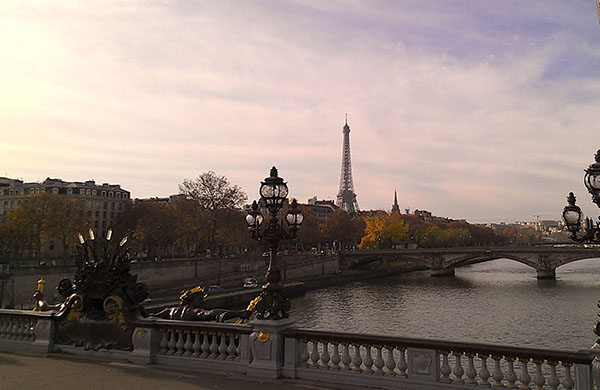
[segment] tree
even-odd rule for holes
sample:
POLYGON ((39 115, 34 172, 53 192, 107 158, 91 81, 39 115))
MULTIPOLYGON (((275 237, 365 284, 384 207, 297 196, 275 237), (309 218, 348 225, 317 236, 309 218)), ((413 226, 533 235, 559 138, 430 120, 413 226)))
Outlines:
POLYGON ((61 244, 63 261, 66 261, 70 248, 78 243, 77 233, 86 231, 91 224, 91 213, 86 210, 85 200, 77 198, 70 198, 58 195, 50 194, 44 194, 47 203, 46 212, 43 219, 43 234, 48 241, 58 240, 61 244))
POLYGON ((364 231, 364 223, 361 218, 352 218, 345 210, 339 209, 333 212, 327 219, 322 226, 323 235, 326 239, 337 242, 342 249, 347 245, 354 245, 359 242, 363 235, 364 231))
POLYGON ((245 192, 238 186, 231 184, 226 177, 217 175, 214 171, 210 171, 200 175, 197 179, 193 180, 186 179, 179 187, 180 193, 186 195, 187 198, 196 201, 204 212, 207 218, 207 242, 212 256, 214 256, 216 247, 219 244, 223 245, 226 240, 227 225, 225 221, 228 220, 231 222, 231 218, 227 218, 229 211, 241 207, 247 199, 245 192))
POLYGON ((186 195, 187 198, 194 199, 202 207, 208 210, 213 210, 234 209, 242 206, 247 199, 245 192, 239 186, 231 184, 225 176, 218 176, 213 170, 200 175, 197 179, 193 180, 185 179, 183 183, 179 186, 180 193, 186 195))
POLYGON ((359 248, 388 249, 393 247, 408 239, 408 235, 409 227, 404 222, 400 216, 396 215, 389 215, 382 213, 372 217, 365 218, 365 233, 359 245, 359 248))

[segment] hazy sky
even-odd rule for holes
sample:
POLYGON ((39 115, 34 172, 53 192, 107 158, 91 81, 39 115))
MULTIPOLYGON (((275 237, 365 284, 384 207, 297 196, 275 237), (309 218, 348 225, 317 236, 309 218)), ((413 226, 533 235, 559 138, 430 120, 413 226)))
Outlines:
POLYGON ((69 180, 119 183, 135 197, 164 196, 178 192, 178 183, 212 169, 244 188, 251 200, 258 197, 258 184, 275 164, 288 183, 292 195, 304 203, 308 197, 335 198, 339 183, 344 113, 348 112, 355 188, 361 209, 390 208, 396 188, 401 208, 426 209, 438 215, 478 222, 547 219, 558 219, 568 191, 574 191, 582 208, 590 215, 598 215, 582 182, 583 172, 600 146, 600 33, 595 1, 450 0, 366 1, 68 1, 14 1, 0 1, 0 175, 32 181, 53 177, 69 180))

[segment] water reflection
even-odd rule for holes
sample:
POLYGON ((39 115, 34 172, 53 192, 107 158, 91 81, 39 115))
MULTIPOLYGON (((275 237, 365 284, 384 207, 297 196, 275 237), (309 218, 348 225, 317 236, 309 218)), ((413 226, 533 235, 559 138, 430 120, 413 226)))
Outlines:
POLYGON ((511 260, 502 259, 458 268, 454 278, 431 278, 426 271, 333 287, 310 292, 293 302, 292 314, 300 326, 345 331, 484 342, 555 348, 578 349, 588 348, 594 343, 594 336, 591 329, 596 317, 596 303, 599 298, 600 259, 583 260, 557 268, 557 280, 536 280, 536 270, 511 260))

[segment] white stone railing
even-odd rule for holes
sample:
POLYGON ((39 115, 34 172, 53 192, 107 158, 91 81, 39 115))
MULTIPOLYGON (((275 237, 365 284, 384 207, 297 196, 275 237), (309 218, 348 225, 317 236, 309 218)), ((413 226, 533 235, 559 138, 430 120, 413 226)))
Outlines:
POLYGON ((54 324, 51 313, 42 313, 24 310, 0 310, 0 350, 8 352, 15 351, 41 353, 52 351, 52 335, 54 324))
POLYGON ((142 358, 148 362, 172 366, 180 366, 222 370, 245 373, 250 360, 250 354, 248 342, 249 336, 252 332, 252 326, 223 323, 174 321, 166 320, 155 320, 145 324, 142 320, 134 332, 134 352, 138 361, 142 358), (145 354, 139 352, 144 350, 145 354))
POLYGON ((474 385, 526 389, 592 389, 592 365, 593 355, 590 351, 574 352, 441 341, 421 339, 386 337, 372 335, 326 332, 307 329, 288 329, 283 334, 285 338, 285 362, 283 371, 285 376, 336 383, 395 388, 400 387, 410 389, 441 388, 468 388, 474 385))
MULTIPOLYGON (((266 321, 252 321, 248 324, 238 324, 207 322, 192 322, 141 318, 133 321, 132 346, 130 351, 95 350, 71 346, 68 352, 91 356, 180 368, 242 373, 250 376, 281 377, 304 379, 328 385, 368 386, 393 389, 461 389, 482 386, 498 388, 594 390, 592 375, 595 352, 591 350, 575 352, 410 338, 392 337, 365 334, 333 332, 292 327, 294 320, 266 321)), ((58 319, 55 312, 40 312, 13 310, 0 310, 0 352, 46 353, 64 349, 65 345, 54 345, 54 330, 58 319)))

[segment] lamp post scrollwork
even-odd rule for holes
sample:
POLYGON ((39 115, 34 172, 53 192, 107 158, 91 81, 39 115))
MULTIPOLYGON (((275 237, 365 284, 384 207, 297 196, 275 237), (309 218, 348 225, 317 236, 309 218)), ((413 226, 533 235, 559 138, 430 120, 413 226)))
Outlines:
MULTIPOLYGON (((583 243, 600 243, 600 222, 594 222, 592 218, 585 217, 579 206, 576 205, 576 197, 571 191, 567 198, 567 206, 564 207, 562 214, 563 220, 568 231, 571 239, 576 242, 583 243)), ((584 183, 592 197, 592 201, 600 208, 600 149, 595 155, 595 162, 591 164, 585 170, 584 183)))
POLYGON ((288 312, 291 306, 289 300, 283 292, 283 288, 279 283, 282 274, 277 265, 277 254, 280 240, 295 238, 303 220, 303 215, 298 209, 296 198, 291 201, 290 206, 284 219, 278 217, 280 211, 285 204, 289 191, 286 183, 278 174, 276 167, 272 167, 269 177, 265 178, 262 182, 259 190, 260 198, 259 202, 254 201, 250 211, 246 217, 246 222, 252 238, 259 241, 264 240, 269 243, 269 264, 266 274, 267 283, 263 286, 263 290, 255 307, 258 319, 271 319, 276 320, 288 317, 288 312), (260 230, 265 218, 259 208, 266 210, 267 216, 266 227, 260 230))

